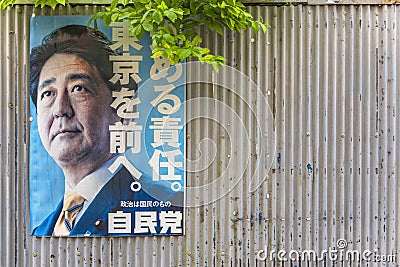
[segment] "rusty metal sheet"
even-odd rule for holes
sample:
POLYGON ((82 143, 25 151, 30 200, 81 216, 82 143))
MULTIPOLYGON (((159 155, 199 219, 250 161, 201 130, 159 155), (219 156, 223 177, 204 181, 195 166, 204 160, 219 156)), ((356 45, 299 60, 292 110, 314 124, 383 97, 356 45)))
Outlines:
MULTIPOLYGON (((255 17, 261 16, 272 25, 266 35, 249 31, 240 35, 225 31, 223 36, 203 30, 204 41, 214 52, 226 55, 228 65, 249 78, 245 82, 229 75, 223 79, 211 71, 206 72, 208 84, 193 83, 187 93, 187 116, 195 118, 187 124, 187 149, 194 171, 188 172, 187 183, 193 190, 189 198, 199 198, 204 204, 187 208, 186 235, 182 237, 88 238, 32 238, 29 234, 29 142, 28 85, 29 21, 32 14, 41 15, 89 14, 100 8, 92 6, 59 7, 55 11, 22 5, 2 11, 0 19, 1 50, 0 111, 1 127, 0 131, 1 209, 0 228, 2 232, 0 266, 281 266, 291 266, 288 262, 264 259, 265 253, 278 250, 302 252, 313 249, 320 254, 323 250, 339 248, 344 252, 372 250, 375 256, 385 256, 385 262, 352 262, 360 266, 398 266, 400 262, 399 178, 400 152, 399 90, 400 12, 396 5, 368 5, 338 5, 256 6, 248 8, 255 17), (197 190, 199 185, 210 184, 224 173, 238 183, 231 185, 229 181, 217 183, 206 190, 197 190), (275 134, 274 145, 276 151, 261 149, 267 147, 271 129, 275 134), (273 119, 269 118, 263 96, 269 105, 273 119), (252 180, 261 184, 255 189, 251 187, 252 180), (236 91, 224 90, 224 84, 236 91), (208 101, 198 101, 200 97, 208 101)), ((309 266, 339 266, 333 258, 325 257, 309 266)), ((202 73, 194 69, 186 74, 193 79, 202 73)), ((292 260, 292 266, 299 266, 299 261, 292 260)), ((349 266, 348 260, 340 266, 349 266)))

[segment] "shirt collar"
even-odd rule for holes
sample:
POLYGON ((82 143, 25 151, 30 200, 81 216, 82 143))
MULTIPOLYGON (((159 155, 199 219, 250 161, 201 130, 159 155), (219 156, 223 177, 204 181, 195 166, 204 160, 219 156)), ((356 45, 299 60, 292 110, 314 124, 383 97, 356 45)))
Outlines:
POLYGON ((118 156, 118 154, 103 164, 100 168, 89 174, 80 181, 74 188, 70 189, 66 186, 66 192, 71 191, 79 194, 84 197, 86 201, 91 202, 105 184, 113 177, 113 173, 108 169, 114 162, 118 156))

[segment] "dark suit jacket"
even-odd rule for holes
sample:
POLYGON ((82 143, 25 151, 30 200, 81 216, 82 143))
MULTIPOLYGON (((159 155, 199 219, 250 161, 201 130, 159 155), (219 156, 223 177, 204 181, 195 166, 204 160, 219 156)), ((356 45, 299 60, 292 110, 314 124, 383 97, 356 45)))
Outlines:
MULTIPOLYGON (((121 201, 138 201, 142 200, 157 201, 152 197, 143 190, 143 189, 138 192, 134 192, 129 188, 134 179, 126 168, 122 168, 100 191, 76 224, 70 233, 70 236, 83 236, 85 235, 96 236, 115 235, 120 236, 123 234, 108 234, 108 213, 114 213, 117 211, 132 212, 132 208, 121 208, 121 201)), ((32 235, 37 236, 51 236, 56 222, 62 210, 63 204, 63 198, 55 210, 37 227, 33 230, 32 235)), ((182 207, 171 207, 167 210, 182 210, 182 207)), ((161 199, 164 201, 168 200, 168 194, 165 194, 166 199, 161 199)), ((132 215, 132 222, 134 219, 132 215)), ((132 234, 133 232, 133 225, 132 227, 132 234)))

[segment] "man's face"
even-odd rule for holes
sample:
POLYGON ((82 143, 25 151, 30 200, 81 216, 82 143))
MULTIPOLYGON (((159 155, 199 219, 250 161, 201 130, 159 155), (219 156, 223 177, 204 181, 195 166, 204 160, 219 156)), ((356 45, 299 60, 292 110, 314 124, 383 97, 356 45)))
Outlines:
POLYGON ((115 112, 110 106, 112 100, 111 93, 102 79, 97 69, 81 58, 75 55, 59 54, 51 57, 45 64, 41 72, 39 80, 37 106, 39 132, 43 145, 51 156, 62 167, 71 164, 75 165, 87 162, 95 164, 98 160, 100 164, 110 157, 109 132, 108 127, 119 119, 115 112))

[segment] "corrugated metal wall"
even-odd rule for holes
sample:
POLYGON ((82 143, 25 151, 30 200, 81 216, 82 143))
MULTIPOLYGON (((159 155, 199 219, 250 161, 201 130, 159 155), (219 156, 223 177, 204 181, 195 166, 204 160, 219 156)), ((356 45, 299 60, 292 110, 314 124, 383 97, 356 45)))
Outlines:
MULTIPOLYGON (((328 6, 315 5, 249 7, 253 15, 262 17, 272 25, 266 35, 247 32, 242 35, 227 33, 221 36, 204 31, 206 45, 227 56, 229 65, 249 76, 257 84, 269 103, 275 120, 268 119, 268 110, 255 89, 242 80, 237 84, 232 76, 223 77, 227 86, 235 88, 235 93, 217 85, 193 84, 187 92, 188 101, 204 98, 206 102, 194 101, 187 105, 187 116, 192 119, 187 126, 187 149, 190 160, 200 159, 191 165, 205 168, 187 172, 188 198, 197 200, 204 205, 186 209, 186 235, 182 237, 99 238, 32 238, 29 234, 29 194, 28 173, 29 99, 27 75, 29 47, 29 22, 31 15, 91 14, 96 8, 85 6, 41 10, 26 6, 16 6, 1 13, 0 26, 1 45, 0 116, 1 219, 0 266, 259 266, 272 266, 272 262, 257 260, 257 251, 274 249, 297 250, 313 249, 318 252, 335 246, 338 239, 345 239, 349 249, 371 250, 383 255, 397 255, 396 263, 342 263, 326 260, 329 266, 400 266, 400 246, 399 171, 400 161, 399 122, 400 46, 400 9, 397 5, 328 6), (235 186, 228 181, 218 182, 207 190, 198 190, 199 185, 208 184, 223 174, 239 183, 235 186), (267 145, 271 128, 275 128, 275 154, 267 145), (248 189, 254 174, 257 181, 265 180, 255 192, 248 189), (224 109, 222 102, 233 110, 224 109), (274 162, 269 170, 268 160, 274 162)), ((198 79, 202 72, 195 70, 188 72, 189 79, 198 79)), ((214 81, 219 75, 208 72, 204 79, 214 81)), ((287 263, 277 262, 278 266, 300 266, 297 262, 287 263)), ((323 266, 322 261, 313 265, 323 266)))

